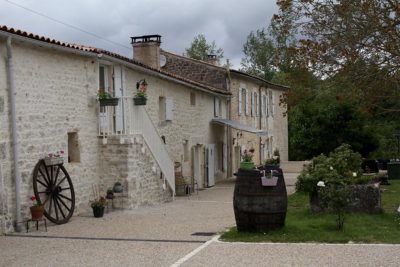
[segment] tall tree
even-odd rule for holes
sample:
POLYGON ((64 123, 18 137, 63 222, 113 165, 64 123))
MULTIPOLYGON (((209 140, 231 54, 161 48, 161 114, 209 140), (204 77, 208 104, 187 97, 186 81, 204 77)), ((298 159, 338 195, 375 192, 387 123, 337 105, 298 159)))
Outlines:
POLYGON ((280 9, 278 14, 274 16, 273 21, 277 34, 283 38, 290 33, 297 32, 301 39, 290 47, 291 55, 291 64, 299 65, 309 69, 322 78, 333 77, 342 83, 345 78, 356 90, 355 95, 361 95, 364 101, 369 104, 368 109, 379 109, 383 113, 392 112, 400 113, 400 101, 393 103, 392 99, 399 97, 400 63, 400 5, 398 0, 343 0, 339 1, 333 0, 278 0, 278 4, 280 9), (391 81, 378 87, 382 90, 376 90, 376 84, 369 83, 372 77, 377 78, 381 81, 391 81), (386 105, 389 100, 390 106, 386 105))
POLYGON ((209 55, 216 55, 217 59, 219 60, 223 58, 223 49, 221 48, 217 48, 215 41, 208 43, 204 34, 197 34, 199 35, 195 36, 189 48, 186 48, 186 53, 188 57, 195 59, 202 60, 207 59, 208 54, 209 55))
POLYGON ((275 52, 275 48, 272 40, 268 36, 264 29, 253 31, 248 35, 247 40, 243 47, 243 52, 245 56, 241 61, 241 71, 254 75, 267 80, 271 80, 276 70, 273 63, 275 52))

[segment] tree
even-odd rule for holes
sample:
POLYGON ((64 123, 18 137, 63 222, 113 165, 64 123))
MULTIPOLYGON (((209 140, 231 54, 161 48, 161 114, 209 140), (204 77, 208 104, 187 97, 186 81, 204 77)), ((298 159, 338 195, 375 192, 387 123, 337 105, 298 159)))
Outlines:
POLYGON ((276 34, 282 39, 297 32, 301 39, 291 45, 288 49, 291 53, 290 57, 292 65, 301 66, 309 69, 316 75, 324 79, 331 77, 343 83, 343 77, 353 85, 355 95, 361 95, 369 105, 369 109, 381 109, 377 112, 400 112, 400 100, 387 108, 386 101, 392 102, 394 97, 398 97, 400 74, 399 70, 400 64, 400 6, 397 0, 363 0, 359 1, 349 0, 334 1, 318 0, 278 0, 278 4, 280 9, 278 14, 274 15, 273 23, 276 34), (364 81, 371 80, 372 76, 380 80, 391 81, 385 84, 384 91, 379 95, 375 87, 364 81))
POLYGON ((189 48, 186 48, 186 52, 187 56, 194 59, 203 60, 207 59, 208 54, 209 55, 216 55, 217 59, 219 60, 223 58, 223 49, 221 48, 217 48, 215 41, 211 41, 213 42, 208 44, 204 34, 197 34, 199 35, 195 36, 189 48))
POLYGON ((288 118, 290 127, 289 138, 289 143, 291 158, 299 160, 309 159, 322 153, 327 154, 334 149, 344 143, 351 145, 354 150, 367 157, 369 153, 377 149, 378 143, 372 131, 368 130, 366 118, 352 100, 333 95, 329 92, 322 91, 318 94, 313 96, 307 101, 303 101, 292 108, 288 118))
POLYGON ((276 70, 273 63, 275 52, 275 48, 272 40, 268 36, 264 29, 260 30, 256 30, 256 32, 252 32, 248 35, 247 40, 243 47, 243 52, 245 55, 241 62, 242 69, 240 70, 249 74, 257 76, 266 80, 271 80, 276 70))

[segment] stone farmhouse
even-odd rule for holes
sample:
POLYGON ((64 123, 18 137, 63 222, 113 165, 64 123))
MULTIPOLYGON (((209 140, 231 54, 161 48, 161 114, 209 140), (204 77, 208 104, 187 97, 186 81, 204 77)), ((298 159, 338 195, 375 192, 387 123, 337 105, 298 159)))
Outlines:
POLYGON ((45 207, 50 216, 59 221, 66 219, 68 212, 75 215, 88 211, 93 189, 97 188, 102 196, 116 182, 123 183, 125 195, 124 208, 133 208, 143 205, 152 205, 173 200, 180 185, 175 183, 178 172, 187 183, 196 184, 198 188, 213 186, 216 181, 231 177, 237 168, 243 150, 252 147, 256 149, 255 161, 260 163, 271 155, 274 148, 279 149, 282 160, 287 160, 287 120, 276 101, 287 89, 241 72, 172 54, 160 49, 161 35, 131 37, 134 58, 130 59, 102 49, 66 43, 0 25, 0 234, 20 229, 19 223, 27 219, 35 184, 41 197, 51 196, 54 190, 60 191, 58 197, 50 198, 45 207), (41 159, 49 153, 64 150, 64 165, 67 175, 58 169, 47 176, 57 177, 47 183, 39 178, 41 159), (133 98, 136 93, 136 83, 141 80, 147 80, 147 105, 141 106, 134 105, 133 98), (119 99, 117 106, 101 106, 97 98, 98 90, 104 90, 119 99), (66 176, 70 176, 73 186, 56 186, 63 181, 67 181, 66 176))

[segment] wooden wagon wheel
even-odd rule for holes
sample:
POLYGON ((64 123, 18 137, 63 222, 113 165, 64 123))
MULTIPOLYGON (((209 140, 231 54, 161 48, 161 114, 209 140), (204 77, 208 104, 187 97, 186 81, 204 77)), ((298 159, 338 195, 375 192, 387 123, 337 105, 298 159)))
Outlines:
POLYGON ((40 200, 44 207, 44 216, 56 224, 63 224, 67 222, 73 214, 75 205, 75 195, 73 185, 70 176, 62 164, 59 164, 50 166, 46 166, 44 160, 40 160, 35 167, 33 174, 33 185, 34 193, 37 199, 40 200))

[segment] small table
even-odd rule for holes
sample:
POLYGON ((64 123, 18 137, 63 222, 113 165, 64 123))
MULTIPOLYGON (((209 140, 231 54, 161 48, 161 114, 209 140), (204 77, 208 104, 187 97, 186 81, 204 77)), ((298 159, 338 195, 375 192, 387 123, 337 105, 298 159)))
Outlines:
POLYGON ((47 233, 47 222, 45 218, 41 218, 43 219, 35 220, 30 219, 26 221, 26 224, 27 234, 29 230, 29 222, 36 222, 36 227, 37 231, 39 227, 39 222, 42 221, 44 221, 45 229, 47 233))

